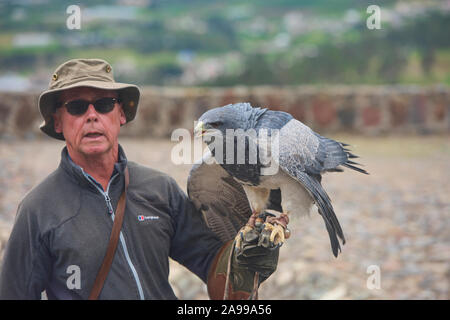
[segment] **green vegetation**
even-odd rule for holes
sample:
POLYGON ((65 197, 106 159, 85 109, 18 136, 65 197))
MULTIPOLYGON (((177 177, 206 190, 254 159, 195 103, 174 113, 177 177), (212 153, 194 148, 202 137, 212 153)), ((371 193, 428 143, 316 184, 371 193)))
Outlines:
POLYGON ((314 0, 243 1, 195 0, 172 0, 134 1, 135 6, 125 5, 123 0, 112 1, 100 0, 79 2, 82 18, 81 30, 69 30, 66 26, 66 9, 73 1, 10 1, 0 2, 0 75, 9 72, 21 74, 52 70, 58 64, 70 58, 81 57, 100 57, 113 63, 118 81, 132 81, 140 84, 217 86, 270 84, 277 85, 346 83, 350 84, 409 83, 425 84, 438 83, 450 84, 450 13, 440 1, 433 2, 384 0, 376 2, 382 9, 382 30, 369 30, 366 26, 366 8, 374 1, 364 0, 344 0, 336 1, 314 0))

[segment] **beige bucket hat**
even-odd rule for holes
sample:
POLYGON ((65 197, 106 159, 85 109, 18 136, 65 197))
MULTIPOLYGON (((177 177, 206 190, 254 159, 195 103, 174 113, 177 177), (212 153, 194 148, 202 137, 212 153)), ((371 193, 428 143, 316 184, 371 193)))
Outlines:
POLYGON ((40 112, 44 120, 40 127, 43 132, 52 137, 61 140, 65 140, 63 135, 54 131, 54 123, 52 115, 55 111, 57 106, 59 94, 65 90, 77 87, 88 87, 111 90, 117 91, 120 99, 122 103, 127 122, 129 122, 135 118, 140 95, 139 89, 136 85, 115 82, 111 65, 106 61, 99 59, 74 59, 66 62, 59 66, 52 75, 48 90, 44 91, 39 97, 38 104, 40 112))

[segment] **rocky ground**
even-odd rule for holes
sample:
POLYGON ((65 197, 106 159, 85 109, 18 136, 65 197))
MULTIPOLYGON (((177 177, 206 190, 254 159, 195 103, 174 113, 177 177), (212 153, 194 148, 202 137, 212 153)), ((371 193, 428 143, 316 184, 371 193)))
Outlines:
MULTIPOLYGON (((414 137, 380 137, 376 138, 345 136, 335 137, 350 144, 355 153, 361 156, 360 160, 371 174, 367 176, 347 170, 343 173, 326 174, 322 182, 331 198, 347 240, 342 253, 336 260, 331 253, 328 236, 321 218, 316 214, 303 218, 292 218, 290 225, 292 236, 281 249, 278 270, 260 287, 260 299, 450 299, 450 136, 414 137)), ((48 140, 36 141, 0 141, 0 255, 7 241, 13 222, 18 203, 25 193, 47 175, 58 165, 62 143, 48 140)), ((168 140, 141 139, 123 139, 122 143, 129 159, 156 168, 173 176, 185 190, 190 165, 175 165, 169 160, 173 144, 168 140)), ((182 299, 207 299, 206 289, 200 280, 175 262, 171 262, 170 280, 178 297, 182 299)))

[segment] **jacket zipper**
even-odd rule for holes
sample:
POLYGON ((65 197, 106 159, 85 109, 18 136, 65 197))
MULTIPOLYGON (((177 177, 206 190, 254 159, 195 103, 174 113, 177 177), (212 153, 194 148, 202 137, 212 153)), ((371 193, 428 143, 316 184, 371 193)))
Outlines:
MULTIPOLYGON (((119 237, 122 247, 124 251, 127 262, 131 270, 136 283, 137 284, 140 300, 144 300, 144 296, 143 291, 138 274, 131 260, 126 244, 125 239, 121 229, 119 237)), ((91 184, 95 186, 98 191, 104 196, 111 218, 114 221, 115 214, 112 206, 111 199, 109 196, 109 188, 112 182, 119 174, 118 172, 111 178, 108 184, 106 192, 105 192, 91 180, 91 176, 85 173, 83 169, 82 170, 84 175, 91 184)))

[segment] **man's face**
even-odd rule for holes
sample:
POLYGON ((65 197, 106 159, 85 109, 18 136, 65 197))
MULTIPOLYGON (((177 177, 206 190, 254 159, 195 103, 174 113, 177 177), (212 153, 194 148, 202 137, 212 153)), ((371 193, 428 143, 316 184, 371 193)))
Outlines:
POLYGON ((121 125, 126 123, 126 118, 121 105, 117 102, 111 111, 103 114, 96 111, 92 103, 102 98, 118 98, 116 91, 98 89, 86 87, 79 87, 77 88, 69 89, 62 92, 59 99, 64 106, 57 108, 54 115, 55 131, 64 135, 69 152, 73 158, 78 156, 87 157, 96 156, 108 153, 113 147, 117 146, 119 133, 121 125), (80 115, 74 115, 70 114, 64 104, 76 100, 85 100, 90 102, 89 106, 86 112, 80 115))

